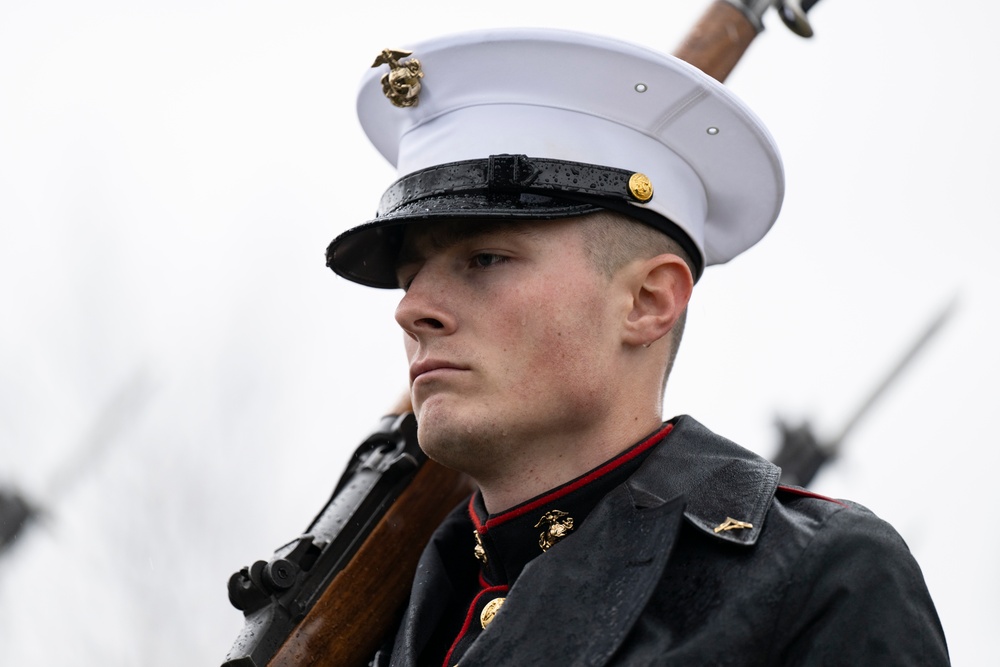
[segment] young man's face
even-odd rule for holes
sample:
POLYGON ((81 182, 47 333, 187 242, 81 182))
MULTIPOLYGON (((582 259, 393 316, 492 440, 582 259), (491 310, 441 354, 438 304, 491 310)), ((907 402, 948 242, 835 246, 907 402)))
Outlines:
POLYGON ((405 292, 395 316, 405 333, 405 346, 411 367, 411 396, 420 426, 421 445, 436 460, 476 476, 502 469, 504 462, 532 448, 586 434, 595 420, 606 419, 616 382, 613 361, 622 348, 618 321, 628 313, 628 291, 598 270, 586 253, 580 222, 571 220, 489 225, 472 222, 415 226, 407 233, 397 273, 405 292))

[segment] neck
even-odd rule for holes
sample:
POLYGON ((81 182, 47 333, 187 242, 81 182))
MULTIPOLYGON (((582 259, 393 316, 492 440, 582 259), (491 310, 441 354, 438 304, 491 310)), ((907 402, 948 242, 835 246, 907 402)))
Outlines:
POLYGON ((597 467, 620 453, 657 429, 662 423, 658 415, 644 419, 634 418, 623 426, 619 423, 615 428, 602 433, 577 434, 544 445, 536 442, 515 449, 522 453, 512 458, 493 474, 482 472, 475 476, 487 511, 491 514, 502 512, 574 479, 597 467))

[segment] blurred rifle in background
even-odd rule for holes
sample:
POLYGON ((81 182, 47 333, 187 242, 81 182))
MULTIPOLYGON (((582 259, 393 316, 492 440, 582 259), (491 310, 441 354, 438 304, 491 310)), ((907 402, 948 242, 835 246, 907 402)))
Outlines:
POLYGON ((882 380, 870 393, 856 410, 836 437, 828 441, 819 441, 808 422, 793 427, 779 418, 778 423, 782 439, 779 451, 773 459, 774 463, 782 468, 781 483, 791 485, 806 486, 812 481, 823 465, 834 459, 840 451, 846 438, 889 387, 913 361, 917 355, 943 326, 954 312, 957 300, 953 299, 925 328, 919 337, 915 340, 882 380))
POLYGON ((37 516, 38 511, 25 497, 18 489, 12 487, 6 488, 0 487, 0 553, 13 544, 23 531, 25 527, 37 516))
POLYGON ((98 414, 97 418, 78 445, 70 450, 70 455, 50 475, 41 499, 33 495, 23 493, 16 485, 0 483, 0 555, 13 546, 29 527, 48 515, 48 511, 81 482, 106 457, 112 446, 121 441, 121 434, 127 430, 142 412, 152 395, 153 387, 146 370, 141 368, 125 380, 121 386, 98 414))

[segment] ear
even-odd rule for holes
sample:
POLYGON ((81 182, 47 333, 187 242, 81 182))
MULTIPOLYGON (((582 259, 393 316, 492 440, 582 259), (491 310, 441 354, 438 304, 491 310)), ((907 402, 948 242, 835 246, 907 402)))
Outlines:
POLYGON ((637 263, 631 275, 631 308, 624 326, 624 343, 636 346, 647 346, 668 334, 687 306, 693 289, 693 276, 686 262, 676 255, 664 254, 637 263))

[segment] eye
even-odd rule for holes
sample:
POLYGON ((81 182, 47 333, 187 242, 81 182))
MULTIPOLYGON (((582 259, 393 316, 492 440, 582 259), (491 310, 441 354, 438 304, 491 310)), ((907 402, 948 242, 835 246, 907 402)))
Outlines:
POLYGON ((472 256, 470 260, 470 264, 471 268, 482 269, 509 262, 509 257, 497 254, 485 252, 480 252, 472 256))
POLYGON ((399 286, 404 292, 408 290, 416 276, 416 271, 410 271, 406 272, 400 271, 397 274, 397 281, 399 286))

